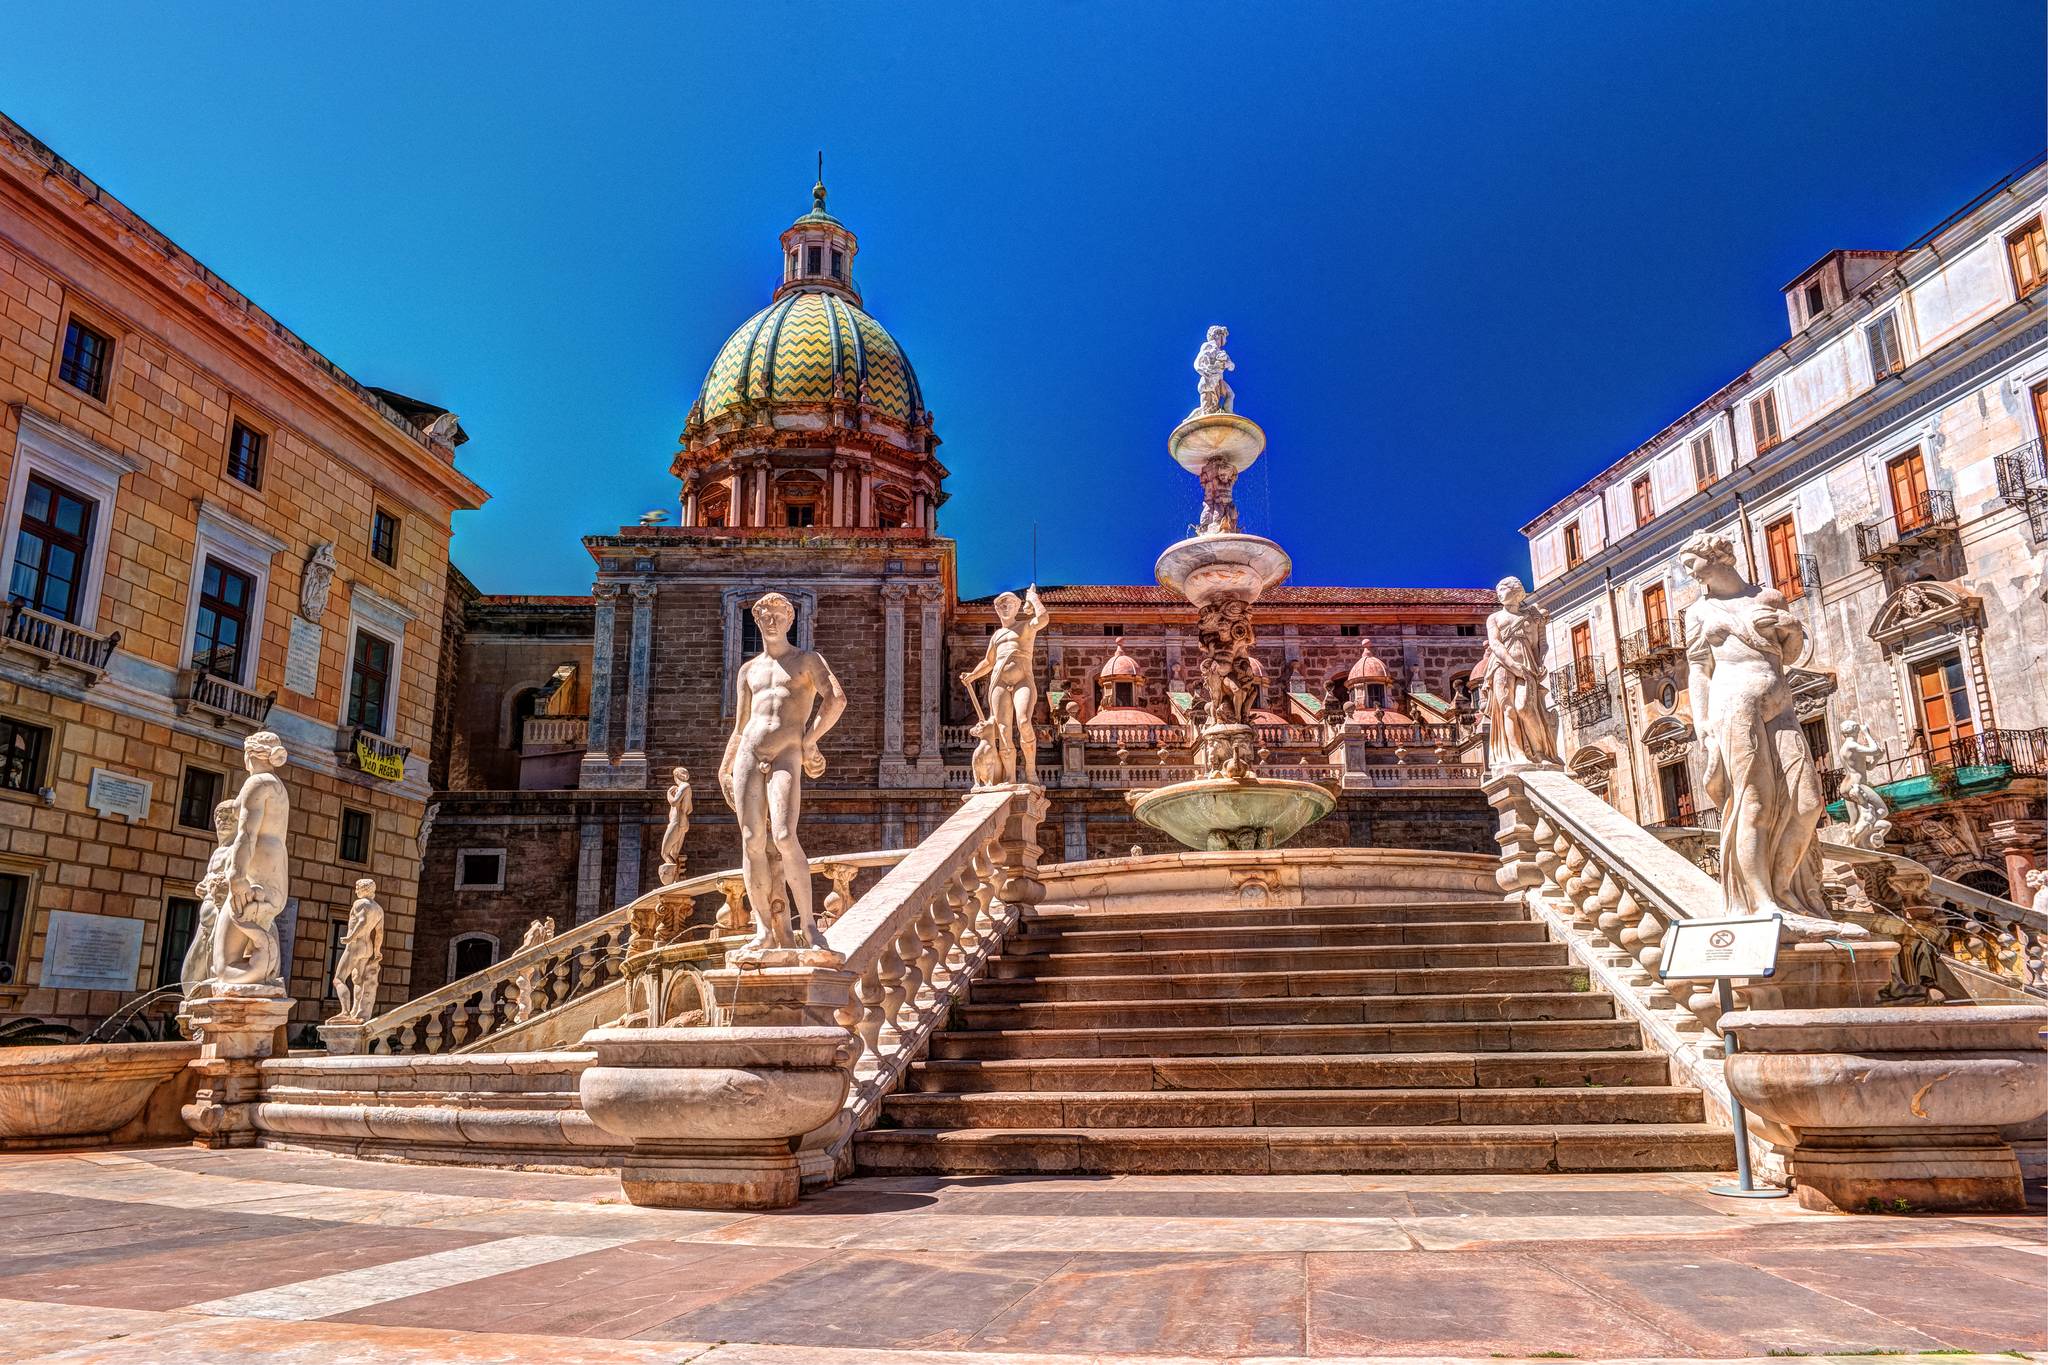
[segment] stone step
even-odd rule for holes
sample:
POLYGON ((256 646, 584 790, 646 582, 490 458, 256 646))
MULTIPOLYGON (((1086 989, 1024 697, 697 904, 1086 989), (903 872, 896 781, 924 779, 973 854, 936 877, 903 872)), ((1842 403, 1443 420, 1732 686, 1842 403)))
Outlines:
POLYGON ((885 1100, 882 1112, 891 1125, 914 1129, 1031 1129, 1367 1127, 1393 1126, 1699 1123, 1705 1118, 1700 1094, 1692 1088, 1663 1085, 1632 1087, 1341 1090, 1187 1091, 900 1093, 885 1100))
POLYGON ((1331 1053, 1637 1050, 1642 1046, 1637 1025, 1628 1020, 1534 1020, 1439 1023, 1331 1024, 1104 1029, 942 1030, 931 1037, 929 1055, 934 1058, 1019 1058, 1304 1055, 1331 1053))
POLYGON ((1661 1053, 1648 1050, 1591 1052, 1399 1053, 1200 1057, 941 1059, 916 1062, 905 1075, 905 1091, 922 1093, 1057 1092, 1224 1090, 1393 1089, 1604 1086, 1609 1087, 1664 1086, 1670 1079, 1670 1061, 1661 1053))
POLYGON ((1012 1030, 1038 1027, 1071 1028, 1182 1027, 1227 1024, 1323 1024, 1535 1019, 1613 1019, 1614 1001, 1603 993, 1567 992, 1503 992, 1397 996, 1379 995, 1290 996, 1202 1000, 1045 1001, 957 1006, 950 1026, 965 1030, 1012 1030))
MULTIPOLYGON (((1172 922, 1188 927, 1372 924, 1463 921, 1469 922, 1526 921, 1530 918, 1524 907, 1499 900, 1296 906, 1222 906, 1175 909, 1172 922)), ((1145 930, 1161 927, 1162 917, 1157 911, 1106 911, 1054 907, 1033 909, 1023 919, 1027 930, 1040 925, 1058 929, 1145 930)))
POLYGON ((1397 995, 1513 991, 1564 992, 1587 985, 1587 973, 1567 962, 1542 967, 1450 966, 1309 971, 1148 973, 1135 975, 981 978, 969 984, 968 997, 975 1004, 1048 1001, 1167 1000, 1207 1000, 1332 995, 1397 995))
POLYGON ((853 1145, 856 1168, 865 1174, 1086 1173, 1262 1174, 1267 1173, 1518 1173, 1618 1171, 1726 1170, 1733 1162, 1732 1138, 1726 1131, 1704 1123, 1675 1124, 1239 1128, 1225 1129, 878 1129, 860 1134, 853 1145))
POLYGON ((989 961, 987 969, 993 979, 1013 979, 1023 976, 1042 977, 1185 973, 1237 973, 1259 971, 1306 972, 1324 970, 1461 966, 1556 966, 1568 962, 1568 949, 1561 943, 1539 942, 1520 944, 1460 944, 1351 947, 1255 948, 1113 953, 1053 952, 1014 957, 1006 954, 989 961))
POLYGON ((1067 928, 1045 933, 1035 928, 1010 937, 1003 946, 1003 957, 1044 953, 1211 952, 1295 948, 1548 943, 1548 927, 1535 921, 1465 921, 1377 924, 1276 926, 1270 925, 1170 927, 1107 931, 1067 928))

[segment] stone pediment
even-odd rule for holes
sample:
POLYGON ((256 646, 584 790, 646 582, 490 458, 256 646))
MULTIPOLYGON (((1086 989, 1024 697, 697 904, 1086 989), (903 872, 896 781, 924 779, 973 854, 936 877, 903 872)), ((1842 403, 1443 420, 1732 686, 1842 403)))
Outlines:
POLYGON ((1660 758, 1667 758, 1683 754, 1689 747, 1695 737, 1694 729, 1688 717, 1673 713, 1650 723, 1643 732, 1643 743, 1652 754, 1660 758))
POLYGON ((1837 676, 1831 672, 1794 667, 1787 670, 1787 684, 1792 694, 1797 718, 1803 721, 1823 713, 1827 698, 1837 690, 1838 684, 1837 676))
POLYGON ((1614 767, 1616 760, 1612 751, 1598 746, 1588 745, 1575 752, 1567 764, 1568 771, 1575 777, 1607 772, 1614 767))
POLYGON ((1925 632, 1945 629, 1951 632, 1982 621, 1982 599, 1962 589, 1958 582, 1927 580, 1908 584, 1900 588, 1884 601, 1877 612, 1869 629, 1870 638, 1890 650, 1925 632))

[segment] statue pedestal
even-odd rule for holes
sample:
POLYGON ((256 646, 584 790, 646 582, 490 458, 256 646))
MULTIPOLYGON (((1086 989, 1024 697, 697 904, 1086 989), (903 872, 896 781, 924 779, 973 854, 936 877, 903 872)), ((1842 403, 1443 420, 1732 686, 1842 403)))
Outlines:
POLYGON ((802 1138, 837 1116, 849 1090, 857 1041, 837 1019, 851 1010, 855 974, 829 968, 795 966, 745 970, 729 968, 703 974, 727 1026, 695 1028, 610 1028, 591 1031, 581 1043, 598 1054, 579 1084, 582 1105, 596 1126, 633 1142, 621 1171, 622 1189, 633 1204, 669 1208, 754 1209, 785 1207, 797 1201, 802 1181, 796 1150, 802 1138))
POLYGON ((203 997, 189 1001, 187 1015, 194 1040, 200 1044, 200 1056, 190 1064, 202 1077, 193 1100, 180 1110, 187 1124, 198 1134, 195 1144, 215 1149, 256 1145, 254 1110, 261 1093, 260 1062, 284 1052, 283 1027, 292 1009, 292 1000, 280 991, 274 994, 239 993, 203 997))
POLYGON ((357 1055, 363 1051, 367 1035, 367 1026, 362 1020, 338 1017, 318 1025, 317 1029, 330 1054, 338 1056, 357 1055))

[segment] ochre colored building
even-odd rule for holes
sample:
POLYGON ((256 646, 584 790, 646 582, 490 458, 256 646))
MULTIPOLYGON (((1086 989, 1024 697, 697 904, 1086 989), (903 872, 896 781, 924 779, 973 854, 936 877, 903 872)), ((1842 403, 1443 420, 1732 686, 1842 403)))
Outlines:
POLYGON ((15 124, 0 118, 0 573, 8 594, 0 609, 0 1017, 27 1014, 82 1027, 157 985, 176 981, 197 908, 193 887, 215 842, 212 808, 240 786, 242 737, 261 726, 278 732, 291 750, 293 904, 284 921, 295 1030, 329 1012, 328 964, 358 876, 374 876, 388 917, 385 999, 407 996, 434 691, 441 671, 450 516, 486 496, 453 462, 463 431, 442 409, 359 383, 15 124))
MULTIPOLYGON (((798 614, 792 638, 825 654, 848 688, 849 708, 823 746, 829 772, 806 787, 802 836, 811 855, 912 845, 954 810, 969 781, 971 703, 956 678, 979 658, 996 619, 990 599, 958 599, 953 542, 937 528, 947 480, 934 420, 904 348, 868 313, 854 276, 855 234, 826 210, 822 185, 812 207, 780 236, 781 279, 766 307, 740 325, 714 356, 670 468, 679 480, 679 525, 631 527, 585 538, 595 575, 589 598, 486 596, 457 581, 448 628, 460 636, 437 753, 446 753, 423 884, 415 987, 479 969, 516 946, 531 919, 551 915, 560 927, 594 917, 654 886, 671 770, 686 766, 696 791, 686 870, 701 874, 737 864, 737 836, 715 773, 731 724, 733 673, 760 646, 747 608, 770 588, 790 597, 798 614)), ((1490 850, 1492 829, 1462 713, 1493 595, 1487 590, 1286 586, 1259 607, 1260 657, 1269 683, 1261 732, 1277 767, 1342 787, 1338 809, 1296 842, 1490 850)), ((1197 648, 1192 608, 1150 584, 1048 586, 1042 593, 1054 619, 1040 638, 1039 768, 1053 805, 1041 838, 1051 861, 1168 848, 1166 839, 1129 816, 1123 794, 1185 767, 1197 648)))

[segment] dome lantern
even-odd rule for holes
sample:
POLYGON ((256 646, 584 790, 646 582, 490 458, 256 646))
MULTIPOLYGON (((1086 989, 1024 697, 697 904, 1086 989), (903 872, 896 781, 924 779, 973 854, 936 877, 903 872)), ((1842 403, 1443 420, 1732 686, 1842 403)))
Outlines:
POLYGON ((797 219, 780 237, 783 254, 783 279, 773 298, 778 299, 799 291, 835 294, 858 306, 862 300, 852 278, 852 264, 858 249, 856 236, 826 210, 827 191, 823 180, 822 157, 819 153, 818 179, 812 190, 813 208, 797 219))

